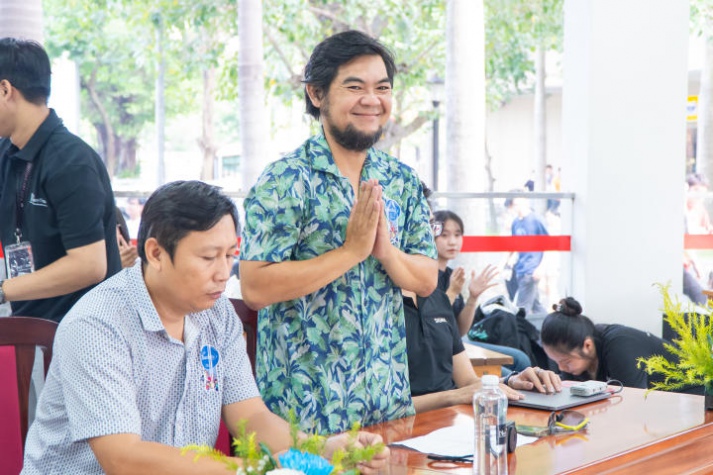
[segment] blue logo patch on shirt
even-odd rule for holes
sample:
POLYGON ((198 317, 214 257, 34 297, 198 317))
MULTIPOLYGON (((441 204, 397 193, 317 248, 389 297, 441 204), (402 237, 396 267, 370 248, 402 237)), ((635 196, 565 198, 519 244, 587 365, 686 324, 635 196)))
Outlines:
POLYGON ((219 353, 217 349, 209 345, 204 345, 200 351, 200 358, 204 371, 201 380, 204 385, 205 390, 208 391, 213 390, 218 391, 217 372, 216 367, 220 359, 219 353))
POLYGON ((398 238, 398 220, 401 215, 402 211, 400 205, 395 201, 384 196, 383 198, 385 206, 385 213, 387 218, 389 222, 388 224, 389 230, 390 240, 393 245, 397 245, 399 241, 398 238))

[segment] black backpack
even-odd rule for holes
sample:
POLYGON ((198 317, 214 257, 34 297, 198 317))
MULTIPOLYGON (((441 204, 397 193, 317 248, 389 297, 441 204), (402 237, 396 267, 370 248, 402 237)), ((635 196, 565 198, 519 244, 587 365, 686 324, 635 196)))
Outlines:
POLYGON ((533 365, 549 370, 553 366, 539 343, 540 335, 536 327, 525 318, 525 312, 523 308, 514 307, 505 296, 497 296, 480 305, 476 310, 474 321, 468 333, 468 338, 473 341, 477 341, 515 348, 524 352, 530 359, 533 365))

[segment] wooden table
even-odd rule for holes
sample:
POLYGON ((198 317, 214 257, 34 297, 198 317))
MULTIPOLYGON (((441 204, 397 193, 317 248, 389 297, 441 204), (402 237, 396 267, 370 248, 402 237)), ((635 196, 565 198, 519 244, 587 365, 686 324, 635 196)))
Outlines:
MULTIPOLYGON (((703 407, 703 397, 673 393, 653 392, 644 400, 644 390, 627 388, 621 394, 577 408, 592 420, 585 432, 545 437, 532 444, 519 447, 509 458, 509 474, 610 474, 645 475, 695 473, 713 473, 713 411, 706 413, 703 407)), ((436 429, 456 424, 473 425, 471 406, 464 405, 432 411, 366 428, 383 436, 387 444, 426 434, 436 429)), ((401 447, 393 446, 388 474, 432 474, 439 471, 459 475, 472 475, 471 465, 446 470, 430 466, 426 455, 401 447)), ((507 418, 522 424, 545 425, 549 412, 531 409, 510 407, 507 418)))
POLYGON ((508 365, 513 363, 513 357, 475 345, 464 343, 466 353, 470 359, 476 374, 481 377, 485 374, 501 375, 501 365, 508 365))
POLYGON ((713 300, 713 290, 702 290, 702 293, 706 296, 709 301, 712 300, 713 300))

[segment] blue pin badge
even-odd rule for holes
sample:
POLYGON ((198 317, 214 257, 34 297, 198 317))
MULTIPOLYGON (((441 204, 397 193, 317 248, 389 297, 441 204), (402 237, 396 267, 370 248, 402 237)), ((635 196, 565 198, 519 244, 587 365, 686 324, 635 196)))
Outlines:
POLYGON ((392 244, 397 245, 398 243, 398 221, 401 214, 401 208, 399 204, 395 201, 391 199, 384 196, 385 211, 388 221, 390 240, 392 244))
POLYGON ((218 350, 212 346, 208 345, 204 345, 200 351, 200 357, 202 366, 204 370, 203 375, 201 379, 205 389, 207 391, 213 390, 218 391, 217 373, 216 368, 220 358, 218 350))

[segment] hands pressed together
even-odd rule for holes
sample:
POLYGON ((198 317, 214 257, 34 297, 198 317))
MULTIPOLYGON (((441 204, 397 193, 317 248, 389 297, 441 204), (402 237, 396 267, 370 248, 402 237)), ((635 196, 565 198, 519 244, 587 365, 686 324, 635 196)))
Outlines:
POLYGON ((352 251, 361 261, 371 255, 380 260, 386 257, 391 246, 389 232, 386 217, 384 213, 383 190, 376 179, 370 179, 360 183, 358 194, 348 222, 344 247, 352 251))

